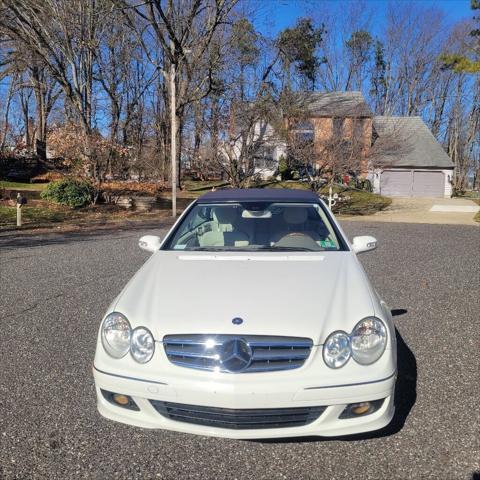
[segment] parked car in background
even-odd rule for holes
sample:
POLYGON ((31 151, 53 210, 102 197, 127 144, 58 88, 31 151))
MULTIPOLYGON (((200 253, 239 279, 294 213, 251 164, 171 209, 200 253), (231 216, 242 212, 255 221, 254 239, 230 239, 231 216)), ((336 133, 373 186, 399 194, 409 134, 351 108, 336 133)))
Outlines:
POLYGON ((238 190, 230 189, 208 193, 191 204, 162 241, 156 236, 141 237, 139 246, 153 254, 110 306, 101 323, 93 368, 99 412, 107 418, 132 425, 231 438, 251 438, 347 435, 379 429, 390 423, 394 413, 394 389, 397 371, 395 333, 390 311, 370 284, 356 254, 374 249, 378 243, 372 236, 355 237, 351 244, 327 207, 312 191, 265 189, 238 190))

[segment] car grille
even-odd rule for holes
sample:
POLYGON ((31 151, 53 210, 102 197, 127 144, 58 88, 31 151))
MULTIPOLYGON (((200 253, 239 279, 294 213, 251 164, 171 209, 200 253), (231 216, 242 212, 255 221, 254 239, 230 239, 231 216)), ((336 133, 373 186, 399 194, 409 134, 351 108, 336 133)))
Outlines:
POLYGON ((301 367, 309 356, 313 342, 308 338, 253 335, 249 336, 185 334, 181 335, 169 335, 164 337, 163 342, 167 357, 173 364, 184 367, 212 371, 235 373, 243 373, 266 372, 295 369, 301 367), (235 355, 236 350, 240 358, 230 358, 235 355))
POLYGON ((317 420, 326 408, 325 406, 315 407, 256 409, 230 409, 181 404, 150 400, 153 407, 163 416, 171 420, 193 424, 238 430, 243 429, 262 429, 304 426, 317 420))

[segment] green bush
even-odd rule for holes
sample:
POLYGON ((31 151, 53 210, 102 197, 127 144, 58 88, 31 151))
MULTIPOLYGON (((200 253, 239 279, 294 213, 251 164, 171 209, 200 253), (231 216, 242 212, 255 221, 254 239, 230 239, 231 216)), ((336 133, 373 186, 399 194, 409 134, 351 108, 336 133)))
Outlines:
POLYGON ((278 170, 282 181, 292 179, 292 172, 285 156, 281 155, 279 159, 278 170))
POLYGON ((371 181, 368 179, 359 179, 357 182, 356 188, 372 193, 373 191, 373 187, 371 181))
POLYGON ((41 198, 60 204, 69 206, 74 208, 78 208, 86 206, 92 202, 93 196, 93 187, 89 182, 75 179, 67 179, 69 178, 49 183, 45 189, 41 194, 41 198))

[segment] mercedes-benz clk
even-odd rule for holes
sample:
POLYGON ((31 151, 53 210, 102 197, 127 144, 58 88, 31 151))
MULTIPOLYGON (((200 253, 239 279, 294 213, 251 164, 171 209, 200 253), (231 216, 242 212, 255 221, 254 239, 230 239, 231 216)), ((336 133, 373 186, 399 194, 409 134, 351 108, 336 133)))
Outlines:
POLYGON ((396 377, 396 352, 395 333, 390 311, 372 287, 357 257, 358 253, 374 249, 377 241, 371 236, 354 237, 351 244, 329 210, 316 194, 307 191, 274 189, 227 189, 207 193, 188 207, 162 241, 156 236, 142 236, 138 246, 152 254, 111 305, 101 323, 94 362, 94 373, 98 410, 104 417, 131 425, 230 438, 254 438, 312 436, 342 436, 380 429, 391 421, 394 411, 394 389, 396 377))

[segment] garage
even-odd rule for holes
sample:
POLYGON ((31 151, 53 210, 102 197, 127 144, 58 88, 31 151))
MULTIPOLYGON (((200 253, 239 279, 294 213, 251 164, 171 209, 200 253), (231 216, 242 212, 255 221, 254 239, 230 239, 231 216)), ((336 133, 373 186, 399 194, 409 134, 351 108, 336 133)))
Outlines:
POLYGON ((370 178, 375 192, 390 197, 430 197, 437 198, 450 197, 452 192, 450 180, 453 176, 453 162, 420 117, 390 117, 381 116, 373 118, 373 127, 375 138, 371 154, 377 166, 370 169, 370 178))
POLYGON ((386 170, 381 173, 381 179, 380 183, 381 189, 381 195, 388 196, 411 196, 412 188, 412 176, 411 171, 392 171, 386 170))
POLYGON ((386 170, 381 173, 380 186, 381 194, 386 196, 421 197, 444 197, 445 187, 445 177, 442 171, 397 170, 396 170, 386 170))
POLYGON ((413 171, 413 183, 412 196, 417 197, 444 197, 445 181, 444 173, 436 171, 413 171))

